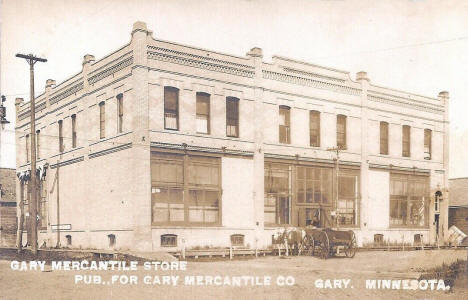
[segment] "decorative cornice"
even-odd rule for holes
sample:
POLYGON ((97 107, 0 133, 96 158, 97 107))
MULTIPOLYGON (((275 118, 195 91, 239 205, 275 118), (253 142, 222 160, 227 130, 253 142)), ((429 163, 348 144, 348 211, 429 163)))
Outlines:
POLYGON ((401 106, 418 110, 425 111, 433 113, 443 113, 444 109, 440 107, 440 108, 430 104, 424 105, 426 104, 418 104, 423 102, 417 101, 420 103, 414 103, 417 102, 411 99, 407 99, 402 97, 394 96, 390 95, 382 96, 384 94, 370 92, 368 95, 368 99, 375 102, 386 103, 388 104, 401 106))
POLYGON ((114 64, 100 72, 88 78, 88 82, 89 84, 93 84, 117 72, 133 64, 133 56, 131 56, 114 64))
POLYGON ((253 152, 251 151, 236 150, 224 148, 218 148, 198 146, 192 145, 176 144, 156 142, 151 142, 151 147, 167 149, 184 150, 188 151, 192 151, 212 153, 225 154, 245 156, 253 156, 253 152))
POLYGON ((295 69, 287 67, 283 67, 283 70, 286 72, 303 75, 303 76, 307 76, 317 78, 328 80, 340 83, 345 83, 345 80, 343 79, 338 78, 319 74, 295 69))
POLYGON ((265 70, 262 70, 263 76, 264 79, 268 79, 278 81, 295 84, 299 85, 308 86, 321 89, 326 89, 334 92, 343 93, 351 95, 358 96, 361 94, 361 90, 347 86, 316 80, 292 75, 265 70))
POLYGON ((68 89, 50 98, 49 102, 51 105, 56 103, 64 99, 73 94, 75 94, 81 90, 83 89, 83 82, 81 77, 80 82, 79 82, 68 89))
POLYGON ((187 57, 198 60, 209 61, 216 62, 214 63, 233 66, 237 68, 242 68, 254 70, 255 68, 254 66, 237 63, 230 61, 218 59, 206 56, 203 56, 185 52, 178 51, 170 49, 152 46, 148 46, 148 49, 151 49, 152 51, 161 52, 167 53, 176 56, 182 56, 187 57))
MULTIPOLYGON (((20 114, 19 113, 18 120, 20 120, 20 121, 29 117, 30 117, 30 110, 26 110, 28 111, 25 111, 20 114)), ((46 109, 46 104, 47 103, 43 102, 38 105, 36 105, 35 111, 37 112, 43 110, 45 107, 46 109)))
POLYGON ((230 74, 244 77, 253 78, 255 73, 251 66, 241 65, 243 67, 233 67, 226 65, 228 62, 218 60, 221 64, 212 63, 207 61, 208 59, 204 58, 203 60, 199 59, 193 59, 191 58, 168 54, 160 52, 148 51, 148 59, 151 59, 163 61, 192 67, 204 69, 212 71, 230 74))

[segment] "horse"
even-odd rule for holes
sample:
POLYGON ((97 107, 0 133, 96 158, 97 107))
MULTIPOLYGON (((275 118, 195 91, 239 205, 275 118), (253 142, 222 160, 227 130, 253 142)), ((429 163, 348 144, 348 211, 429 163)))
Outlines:
POLYGON ((300 255, 302 251, 303 246, 303 242, 306 232, 302 228, 292 227, 283 227, 273 234, 273 244, 284 245, 288 255, 291 248, 291 255, 300 255))

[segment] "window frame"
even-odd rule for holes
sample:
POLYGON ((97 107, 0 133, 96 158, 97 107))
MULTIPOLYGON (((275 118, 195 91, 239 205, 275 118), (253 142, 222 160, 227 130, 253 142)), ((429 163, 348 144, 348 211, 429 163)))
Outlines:
POLYGON ((162 234, 160 237, 160 247, 168 248, 173 247, 177 247, 178 243, 178 236, 175 234, 162 234), (163 240, 166 240, 164 239, 168 239, 168 241, 174 240, 174 243, 169 243, 165 242, 163 245, 163 240))
POLYGON ((228 137, 232 137, 237 138, 240 136, 239 129, 239 102, 240 102, 239 98, 233 97, 226 97, 226 136, 228 137), (235 107, 235 112, 230 114, 228 109, 229 107, 229 103, 234 104, 233 106, 235 107), (232 127, 236 128, 235 129, 235 134, 229 133, 231 132, 230 128, 232 127), (231 116, 236 115, 233 117, 231 116))
POLYGON ((64 152, 64 145, 63 128, 63 120, 59 120, 58 123, 58 127, 59 135, 58 133, 59 139, 59 151, 60 153, 64 152))
POLYGON ((40 130, 36 130, 35 139, 36 137, 36 159, 40 159, 40 130))
POLYGON ((347 149, 347 116, 345 115, 339 114, 337 115, 336 126, 336 146, 342 149, 347 149), (342 122, 343 130, 343 132, 340 131, 340 122, 342 122))
POLYGON ((211 95, 207 93, 203 92, 196 92, 196 133, 209 135, 211 130, 210 126, 211 120, 211 95), (200 131, 198 129, 198 123, 199 117, 201 121, 206 119, 206 132, 200 131), (200 111, 199 110, 199 104, 203 104, 204 103, 207 107, 207 111, 204 113, 200 111), (205 119, 202 118, 204 117, 205 119))
POLYGON ((427 160, 432 160, 432 130, 427 128, 425 129, 424 130, 424 159, 427 160), (426 147, 429 150, 426 152, 426 147), (427 152, 428 156, 426 156, 426 154, 427 152))
POLYGON ((402 157, 411 157, 411 126, 407 125, 402 125, 402 157))
POLYGON ((274 213, 274 222, 268 222, 264 216, 264 227, 274 227, 286 225, 290 225, 292 223, 293 215, 294 188, 292 185, 293 172, 292 165, 288 163, 265 162, 264 173, 265 180, 264 191, 264 202, 263 209, 264 215, 274 213), (287 188, 279 186, 274 186, 275 182, 275 178, 282 178, 279 176, 271 176, 274 171, 276 175, 283 173, 282 177, 287 174, 287 188), (267 180, 267 174, 270 175, 271 180, 271 186, 267 180), (284 212, 287 210, 287 217, 284 212), (275 203, 270 203, 272 199, 275 203), (287 222, 282 222, 285 218, 287 222), (288 203, 284 203, 286 199, 288 203))
POLYGON ((26 163, 30 163, 30 136, 31 135, 27 134, 25 136, 25 145, 26 159, 26 163))
POLYGON ((72 136, 72 148, 76 148, 77 146, 77 140, 76 123, 76 114, 72 114, 71 116, 71 120, 72 136))
POLYGON ((163 91, 164 95, 163 94, 164 113, 163 118, 164 116, 164 129, 167 130, 172 130, 177 131, 180 129, 179 122, 179 97, 180 97, 178 88, 170 86, 165 86, 163 91), (170 91, 175 93, 175 110, 171 109, 168 109, 168 103, 170 99, 168 99, 170 91), (173 128, 169 127, 167 120, 168 118, 167 114, 173 114, 175 119, 176 124, 175 128, 173 128))
POLYGON ((403 174, 392 172, 390 176, 389 214, 389 228, 429 228, 430 210, 430 205, 431 201, 430 196, 430 180, 429 176, 409 174, 403 174), (424 225, 420 225, 414 224, 415 220, 412 219, 412 213, 411 208, 421 200, 424 204, 424 225), (393 194, 392 186, 398 182, 402 184, 401 186, 403 191, 401 195, 393 194), (414 193, 417 184, 423 184, 424 188, 423 195, 414 193), (394 207, 397 203, 397 217, 392 219, 392 207, 394 207), (397 220, 401 220, 401 224, 395 224, 397 220), (404 211, 404 214, 400 213, 404 211), (421 199, 414 199, 419 198, 421 199))
POLYGON ((312 110, 310 111, 309 112, 309 130, 310 146, 313 147, 320 147, 321 143, 321 115, 320 111, 312 110), (313 135, 315 138, 317 143, 313 143, 313 135), (312 133, 315 131, 315 134, 312 133))
MULTIPOLYGON (((177 163, 183 167, 183 177, 182 182, 166 182, 155 180, 151 174, 152 189, 168 189, 168 193, 172 190, 177 190, 182 191, 181 197, 176 203, 183 203, 184 216, 183 221, 172 221, 168 219, 165 221, 154 221, 154 203, 157 203, 157 200, 153 199, 153 190, 151 200, 152 213, 151 222, 153 227, 176 226, 187 226, 192 227, 196 226, 209 227, 216 227, 222 225, 222 199, 221 156, 203 155, 195 153, 189 153, 171 152, 171 153, 156 151, 151 151, 151 160, 152 172, 154 163, 161 162, 166 165, 169 162, 177 163), (214 192, 217 196, 217 213, 215 222, 204 222, 190 221, 191 199, 191 191, 203 191, 203 198, 202 203, 207 202, 206 197, 206 192, 214 192), (204 164, 212 166, 216 168, 217 184, 198 184, 190 182, 191 175, 189 169, 195 166, 204 164)), ((212 210, 209 205, 202 208, 203 217, 205 218, 206 212, 212 210)), ((160 202, 170 204, 169 199, 165 202, 160 202)), ((168 211, 172 208, 168 205, 168 211)))
POLYGON ((291 117, 291 107, 284 105, 280 105, 279 108, 279 113, 278 115, 280 119, 279 122, 279 143, 284 144, 291 144, 291 125, 290 121, 291 117), (283 112, 284 114, 284 123, 286 124, 281 125, 281 117, 283 112), (282 135, 282 129, 284 129, 284 135, 282 135))
MULTIPOLYGON (((360 213, 361 209, 360 204, 361 201, 360 180, 361 182, 360 173, 358 170, 350 169, 342 169, 340 168, 338 176, 338 197, 336 197, 336 190, 334 195, 338 200, 338 202, 345 201, 348 206, 349 203, 353 203, 352 209, 346 206, 344 209, 347 210, 353 209, 352 210, 354 224, 344 223, 339 223, 339 228, 356 228, 360 226, 360 213), (356 181, 354 182, 355 188, 354 195, 349 196, 340 194, 340 187, 343 187, 341 182, 343 178, 352 178, 356 181)), ((343 215, 344 213, 338 213, 339 207, 339 203, 336 203, 334 206, 337 212, 337 216, 343 215)), ((351 213, 346 213, 348 215, 351 213)))
POLYGON ((105 126, 105 101, 101 101, 99 104, 99 133, 100 139, 104 139, 106 137, 105 126))
POLYGON ((380 125, 380 154, 383 155, 389 155, 389 123, 384 121, 381 121, 379 127, 380 125))
POLYGON ((123 131, 123 118, 124 114, 123 105, 123 95, 124 94, 120 93, 116 96, 117 108, 117 133, 122 133, 123 131))

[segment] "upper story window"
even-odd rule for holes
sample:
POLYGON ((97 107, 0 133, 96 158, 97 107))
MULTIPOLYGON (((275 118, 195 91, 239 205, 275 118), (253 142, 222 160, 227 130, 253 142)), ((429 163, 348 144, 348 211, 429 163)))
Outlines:
POLYGON ((100 117, 100 139, 105 138, 105 103, 104 101, 99 103, 100 117))
POLYGON ((36 158, 39 159, 40 157, 40 130, 37 130, 36 133, 36 158))
POLYGON ((196 95, 196 132, 199 133, 210 134, 210 95, 206 93, 201 92, 197 92, 196 95))
POLYGON ((310 114, 310 146, 315 147, 320 147, 320 112, 316 111, 310 111, 309 116, 310 114))
POLYGON ((290 134, 290 107, 281 105, 279 107, 279 141, 280 143, 289 144, 291 143, 290 134))
POLYGON ((410 157, 411 153, 410 152, 411 147, 410 143, 411 137, 411 127, 407 125, 403 125, 402 128, 402 156, 405 157, 410 157))
POLYGON ((337 141, 337 146, 342 148, 346 148, 347 146, 347 135, 346 137, 347 117, 344 115, 337 115, 337 123, 336 130, 337 137, 336 135, 337 141))
POLYGON ((121 93, 116 96, 117 102, 117 124, 117 129, 118 133, 122 133, 123 131, 123 94, 121 93))
POLYGON ((429 160, 431 160, 432 156, 432 130, 428 129, 424 129, 424 159, 429 160))
POLYGON ((380 154, 388 155, 389 153, 389 142, 388 144, 389 138, 389 124, 386 122, 380 122, 380 154))
POLYGON ((74 113, 71 117, 72 135, 72 148, 75 148, 77 145, 77 140, 76 123, 76 116, 74 113))
POLYGON ((239 99, 237 98, 231 97, 227 97, 226 100, 226 135, 229 137, 239 137, 239 99))
POLYGON ((179 111, 178 107, 179 97, 179 89, 172 87, 164 87, 164 129, 177 130, 179 129, 179 111))
POLYGON ((59 144, 59 152, 63 152, 64 150, 63 130, 63 120, 59 120, 58 122, 58 126, 59 144))
POLYGON ((26 162, 29 163, 30 161, 30 138, 29 134, 26 134, 25 138, 25 142, 26 158, 26 162))

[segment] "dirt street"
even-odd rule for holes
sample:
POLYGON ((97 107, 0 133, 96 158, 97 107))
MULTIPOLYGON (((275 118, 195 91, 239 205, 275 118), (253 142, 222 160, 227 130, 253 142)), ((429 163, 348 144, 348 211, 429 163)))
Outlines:
POLYGON ((367 252, 357 253, 355 258, 332 258, 325 260, 313 257, 262 257, 257 259, 205 262, 188 262, 187 271, 166 271, 144 270, 141 262, 137 271, 78 271, 52 270, 50 265, 45 267, 45 271, 15 271, 11 269, 11 261, 0 260, 0 299, 7 299, 397 299, 468 299, 468 287, 455 287, 452 291, 367 289, 365 280, 378 279, 403 280, 408 279, 417 279, 421 270, 433 268, 444 263, 448 264, 459 259, 466 259, 466 251, 460 250, 392 252, 367 252), (242 286, 218 285, 214 283, 233 284, 237 276, 253 276, 246 279, 247 284, 242 286), (204 285, 196 285, 198 278, 193 276, 193 285, 186 285, 184 281, 190 275, 204 275, 199 280, 204 285), (79 282, 75 284, 76 275, 94 275, 95 277, 82 276, 79 282), (170 279, 169 275, 178 276, 177 286, 173 286, 175 277, 170 279), (130 285, 130 275, 137 281, 130 285), (83 283, 88 280, 92 280, 90 284, 83 283), (115 283, 111 283, 114 274, 115 283), (216 282, 215 276, 220 276, 216 282))

